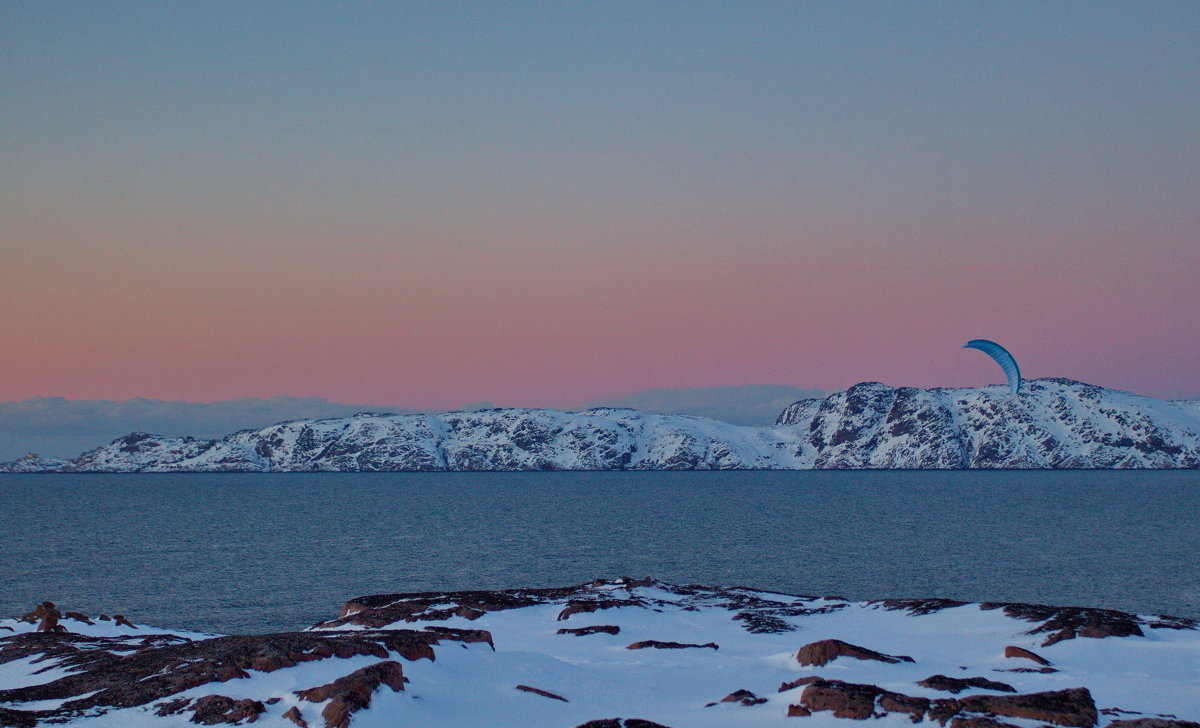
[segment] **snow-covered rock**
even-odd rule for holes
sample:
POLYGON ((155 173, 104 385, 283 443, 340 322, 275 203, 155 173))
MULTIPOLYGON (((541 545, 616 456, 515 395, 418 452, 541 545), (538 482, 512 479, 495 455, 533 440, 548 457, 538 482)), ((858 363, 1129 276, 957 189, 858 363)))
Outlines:
POLYGON ((848 602, 840 598, 785 595, 740 587, 682 586, 647 580, 617 579, 564 588, 378 595, 351 599, 338 617, 303 631, 258 635, 218 636, 124 625, 74 614, 58 621, 64 631, 38 632, 34 623, 0 619, 0 725, 23 726, 65 723, 86 728, 234 723, 293 728, 298 725, 351 728, 411 725, 429 728, 573 728, 701 728, 804 725, 847 728, 869 719, 872 725, 974 728, 1057 726, 1080 728, 1194 728, 1200 715, 1200 694, 1195 690, 1200 643, 1195 621, 1094 609, 1018 604, 971 604, 935 599, 848 602))
POLYGON ((214 441, 133 433, 70 461, 25 459, 0 466, 2 472, 346 471, 822 469, 837 468, 1200 468, 1200 402, 1167 402, 1064 379, 1027 380, 1021 394, 1012 397, 1006 387, 959 389, 894 388, 880 383, 863 383, 821 399, 802 400, 787 407, 774 426, 744 427, 692 416, 644 414, 635 410, 604 408, 575 412, 540 409, 500 409, 432 415, 360 413, 352 417, 284 422, 259 430, 244 430, 214 441))

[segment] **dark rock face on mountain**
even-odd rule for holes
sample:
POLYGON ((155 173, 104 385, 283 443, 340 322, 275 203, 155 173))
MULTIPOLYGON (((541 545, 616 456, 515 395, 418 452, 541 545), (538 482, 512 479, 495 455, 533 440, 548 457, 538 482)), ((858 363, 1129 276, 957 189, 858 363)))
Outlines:
POLYGON ((796 403, 783 411, 776 424, 806 427, 816 454, 814 468, 1200 468, 1200 421, 1191 402, 1165 402, 1065 379, 1040 379, 1027 382, 1021 394, 1013 396, 997 388, 973 389, 936 389, 894 388, 878 383, 862 383, 827 398, 796 403))
POLYGON ((921 469, 1005 468, 1200 468, 1200 407, 1194 402, 1166 402, 1064 379, 1029 380, 1020 395, 1009 395, 1007 388, 955 389, 895 388, 878 383, 863 383, 825 398, 791 404, 771 427, 742 427, 696 417, 646 414, 632 410, 601 408, 581 412, 505 409, 425 415, 360 414, 346 418, 284 422, 259 430, 244 430, 215 441, 134 433, 70 460, 28 458, 0 465, 0 472, 205 472, 639 470, 798 469, 888 468, 921 469))

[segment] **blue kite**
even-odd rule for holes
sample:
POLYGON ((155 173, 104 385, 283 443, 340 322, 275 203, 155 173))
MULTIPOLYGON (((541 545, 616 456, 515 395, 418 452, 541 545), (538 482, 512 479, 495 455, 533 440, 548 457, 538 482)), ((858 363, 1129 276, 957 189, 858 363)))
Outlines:
POLYGON ((976 339, 965 343, 961 348, 972 348, 980 350, 989 355, 1002 369, 1007 377, 1011 394, 1015 395, 1019 393, 1022 380, 1020 370, 1013 356, 1002 346, 990 340, 976 339))

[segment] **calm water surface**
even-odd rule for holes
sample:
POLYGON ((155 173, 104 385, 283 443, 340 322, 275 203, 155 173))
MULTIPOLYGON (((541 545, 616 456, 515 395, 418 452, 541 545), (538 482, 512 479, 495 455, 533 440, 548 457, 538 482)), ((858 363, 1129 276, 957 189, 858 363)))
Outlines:
POLYGON ((746 585, 794 593, 837 594, 850 598, 941 596, 969 600, 1003 600, 1097 606, 1200 618, 1200 528, 1200 473, 1194 472, 805 472, 619 473, 0 475, 0 615, 17 615, 45 598, 79 611, 121 613, 150 624, 229 632, 295 629, 336 615, 341 604, 356 595, 405 591, 564 585, 603 577, 648 575, 679 582, 746 585))

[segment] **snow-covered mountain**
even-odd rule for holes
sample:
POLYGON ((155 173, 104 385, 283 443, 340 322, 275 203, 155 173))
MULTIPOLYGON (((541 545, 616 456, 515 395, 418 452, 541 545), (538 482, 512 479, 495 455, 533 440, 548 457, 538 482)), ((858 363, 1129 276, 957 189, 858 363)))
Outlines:
POLYGON ((726 728, 733 726, 984 728, 1198 728, 1200 693, 1195 689, 1200 643, 1195 620, 1137 615, 1104 609, 923 599, 850 602, 840 598, 786 595, 739 587, 682 586, 648 579, 601 580, 572 587, 373 595, 346 602, 339 617, 300 631, 224 636, 156 629, 119 615, 85 615, 45 602, 21 619, 0 619, 0 725, 30 728, 67 723, 78 728, 143 728, 230 724, 285 728, 463 728, 726 728))
POLYGON ((635 410, 603 408, 577 412, 537 409, 500 409, 432 415, 360 414, 344 418, 288 421, 259 430, 244 430, 215 441, 132 433, 70 461, 25 459, 0 466, 8 472, 264 472, 351 471, 820 469, 837 468, 1200 468, 1200 402, 1167 402, 1065 379, 1027 380, 1021 394, 1012 397, 1005 387, 949 389, 894 388, 880 383, 863 383, 821 399, 802 400, 787 407, 774 426, 744 427, 692 416, 644 414, 635 410))

